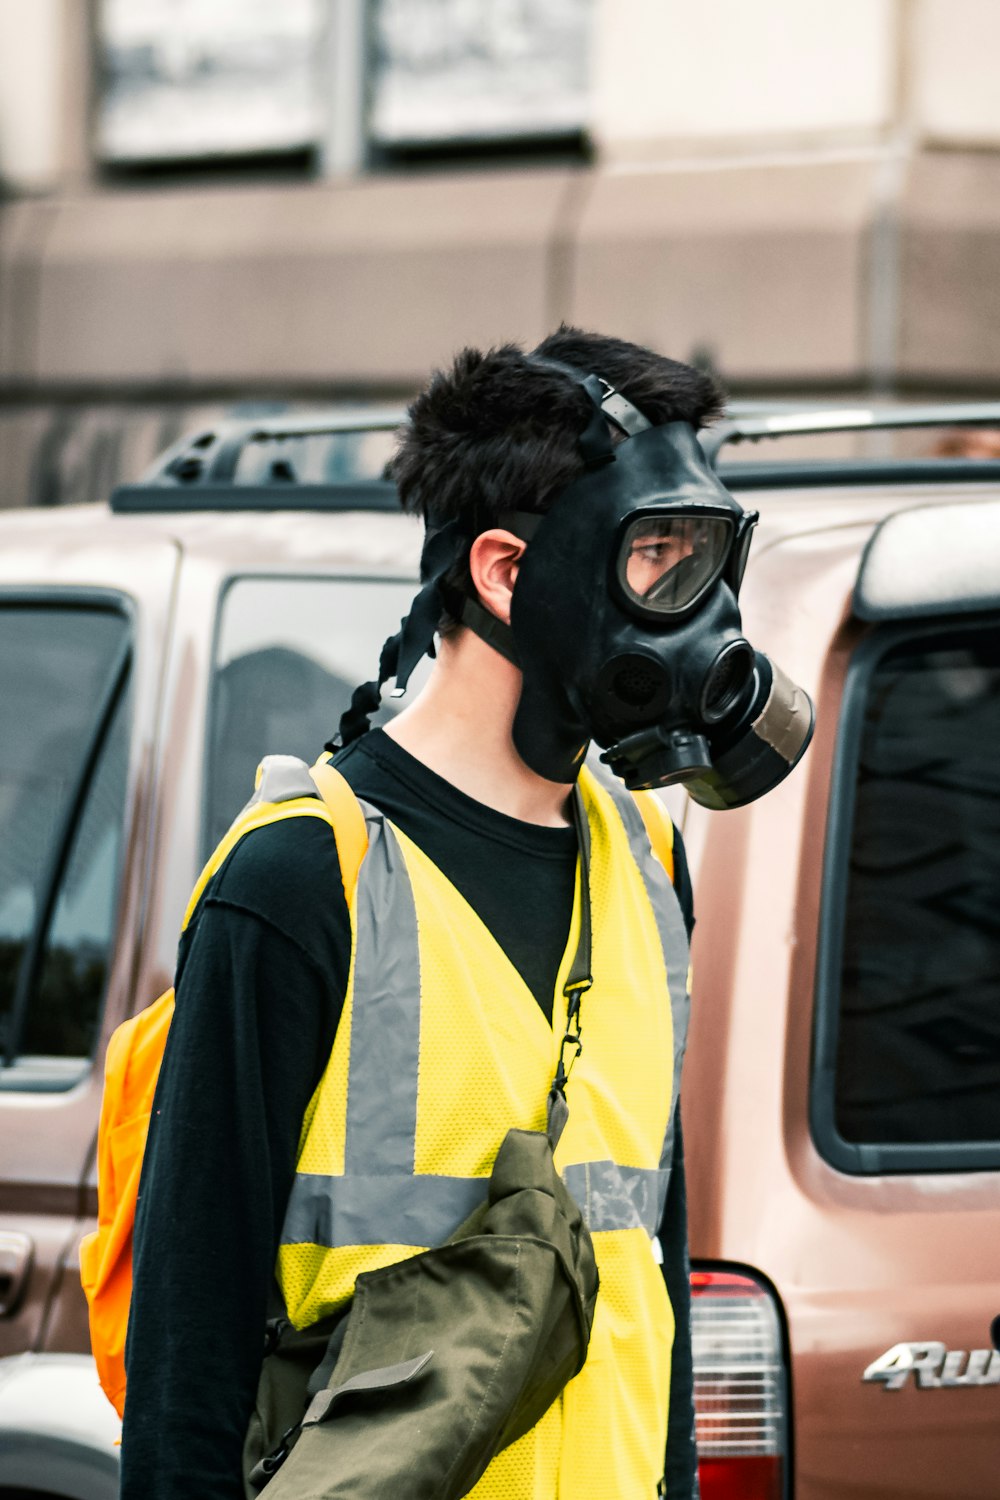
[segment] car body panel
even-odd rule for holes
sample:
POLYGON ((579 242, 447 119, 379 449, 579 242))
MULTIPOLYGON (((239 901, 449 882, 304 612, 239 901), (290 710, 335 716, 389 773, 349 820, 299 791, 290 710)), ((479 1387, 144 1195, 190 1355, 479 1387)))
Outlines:
MULTIPOLYGON (((0 603, 19 600, 68 601, 99 595, 115 595, 132 615, 134 642, 132 721, 123 863, 115 941, 97 1053, 101 1057, 112 1029, 132 1010, 134 969, 143 923, 151 775, 159 717, 160 679, 169 628, 178 559, 177 547, 168 539, 151 533, 130 543, 101 536, 92 516, 72 516, 57 534, 38 516, 5 516, 0 547, 0 603)), ((0 1355, 38 1347, 43 1342, 51 1292, 58 1283, 81 1211, 81 1182, 93 1152, 103 1080, 99 1065, 65 1088, 42 1091, 18 1087, 17 1068, 0 1069, 0 1226, 30 1241, 31 1267, 19 1305, 0 1320, 0 1355)))
POLYGON ((0 1481, 5 1488, 41 1489, 74 1500, 116 1500, 119 1483, 120 1421, 99 1387, 93 1362, 88 1356, 25 1354, 0 1360, 0 1481))
MULTIPOLYGON (((857 1176, 838 1171, 821 1157, 809 1129, 809 1092, 814 980, 824 845, 840 699, 849 658, 866 631, 849 613, 854 578, 875 514, 860 523, 861 498, 852 496, 836 526, 775 536, 752 557, 741 600, 747 635, 811 693, 817 705, 816 739, 800 771, 765 799, 718 819, 692 805, 684 825, 694 864, 698 926, 695 938, 693 1020, 684 1084, 692 1255, 758 1267, 772 1282, 784 1308, 792 1365, 797 1500, 968 1500, 994 1492, 1000 1388, 918 1389, 912 1378, 898 1393, 861 1380, 866 1367, 898 1342, 940 1340, 951 1350, 989 1349, 991 1320, 1000 1309, 1000 1172, 946 1172, 857 1176)), ((913 496, 880 493, 876 512, 912 503, 913 496)), ((815 514, 831 514, 814 493, 815 514)))
MULTIPOLYGON (((748 637, 812 695, 817 707, 816 738, 800 769, 766 798, 721 818, 690 802, 680 815, 696 893, 693 1016, 683 1087, 692 1255, 701 1263, 746 1266, 775 1288, 791 1354, 794 1500, 978 1500, 994 1491, 1000 1387, 890 1390, 861 1380, 865 1369, 895 1343, 939 1339, 954 1351, 986 1348, 990 1319, 1000 1311, 1000 1172, 947 1172, 860 1176, 839 1171, 823 1158, 811 1133, 809 1107, 816 949, 823 898, 823 863, 840 708, 848 665, 871 628, 852 616, 852 596, 862 552, 877 523, 897 510, 996 495, 995 485, 948 482, 753 492, 743 498, 762 513, 740 602, 748 637)), ((137 699, 130 791, 128 870, 101 1044, 123 1015, 152 999, 171 981, 179 922, 201 859, 205 747, 219 605, 231 580, 250 575, 416 578, 421 531, 409 518, 383 513, 173 514, 115 516, 100 505, 43 518, 34 513, 0 517, 0 590, 14 582, 118 588, 135 598, 143 661, 156 664, 137 699)), ((75 1252, 96 1203, 93 1146, 100 1081, 97 1069, 72 1092, 44 1097, 0 1093, 0 1228, 26 1226, 47 1267, 32 1280, 19 1317, 0 1321, 0 1349, 85 1350, 85 1305, 76 1279, 75 1252)))

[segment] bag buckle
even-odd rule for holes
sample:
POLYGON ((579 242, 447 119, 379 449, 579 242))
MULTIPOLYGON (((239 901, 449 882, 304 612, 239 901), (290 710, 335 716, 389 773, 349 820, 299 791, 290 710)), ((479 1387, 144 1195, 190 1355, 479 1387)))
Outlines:
POLYGON ((566 1028, 561 1042, 558 1063, 552 1087, 562 1094, 574 1064, 582 1053, 581 1024, 581 997, 593 986, 593 978, 588 974, 579 980, 567 982, 564 990, 567 1000, 566 1028), (571 1055, 567 1059, 567 1052, 571 1049, 571 1055))
POLYGON ((301 1423, 297 1422, 287 1429, 280 1439, 278 1447, 270 1454, 263 1457, 254 1465, 248 1476, 248 1482, 258 1490, 263 1489, 289 1456, 291 1449, 291 1440, 300 1429, 301 1423))

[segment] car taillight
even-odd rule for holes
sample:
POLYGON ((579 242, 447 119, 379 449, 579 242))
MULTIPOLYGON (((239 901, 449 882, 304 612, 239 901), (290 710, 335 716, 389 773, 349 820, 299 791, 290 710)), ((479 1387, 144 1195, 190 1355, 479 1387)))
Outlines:
POLYGON ((701 1500, 784 1500, 788 1426, 787 1383, 781 1328, 774 1295, 749 1275, 726 1271, 691 1271, 694 1391, 701 1500))

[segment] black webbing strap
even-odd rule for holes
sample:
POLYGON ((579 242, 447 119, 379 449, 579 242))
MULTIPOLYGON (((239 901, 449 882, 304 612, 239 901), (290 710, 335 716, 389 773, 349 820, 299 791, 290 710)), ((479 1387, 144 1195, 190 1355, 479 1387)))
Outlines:
POLYGON ((557 359, 536 354, 531 356, 531 362, 558 371, 573 380, 589 397, 592 407, 588 422, 579 440, 580 453, 587 468, 592 469, 614 460, 614 443, 607 429, 607 422, 612 423, 626 437, 634 436, 652 425, 644 415, 603 377, 594 373, 584 374, 578 369, 557 359))
POLYGON ((377 679, 361 685, 354 691, 350 706, 342 716, 336 738, 327 742, 324 748, 332 752, 350 743, 368 731, 371 717, 378 709, 384 684, 391 678, 395 678, 395 693, 402 695, 414 668, 424 655, 434 656, 434 637, 446 606, 442 585, 445 576, 468 547, 470 539, 456 520, 427 534, 421 556, 421 587, 397 633, 384 643, 380 657, 377 679))
POLYGON ((349 744, 369 730, 371 716, 376 713, 380 705, 382 687, 387 680, 395 675, 402 635, 402 630, 385 641, 380 655, 377 679, 361 684, 354 690, 349 707, 341 716, 336 736, 325 743, 324 749, 332 753, 349 744))
POLYGON ((602 380, 602 385, 605 391, 601 404, 604 415, 629 436, 634 436, 641 432, 650 428, 652 424, 631 402, 607 382, 602 380))
POLYGON ((521 667, 511 627, 482 606, 479 601, 463 595, 457 605, 459 618, 480 638, 516 667, 521 667))
POLYGON ((592 953, 592 920, 590 878, 590 828, 580 789, 577 785, 572 792, 574 825, 577 832, 580 868, 580 921, 576 947, 563 988, 567 1005, 565 1030, 560 1048, 559 1060, 548 1098, 548 1135, 554 1150, 561 1135, 568 1117, 568 1106, 565 1093, 566 1084, 575 1062, 582 1052, 581 1029, 581 997, 594 985, 591 971, 592 953))
MULTIPOLYGON (((394 677, 396 695, 404 693, 413 669, 424 655, 434 656, 434 637, 442 614, 446 608, 515 666, 520 665, 510 627, 498 620, 473 599, 449 600, 442 586, 446 576, 474 539, 456 519, 427 533, 421 558, 421 589, 396 635, 385 642, 380 658, 378 678, 355 689, 349 709, 342 715, 337 736, 323 747, 332 752, 360 737, 370 728, 370 719, 380 706, 382 686, 394 677)), ((534 355, 531 362, 564 373, 587 394, 590 402, 590 416, 579 440, 579 452, 588 470, 615 460, 614 444, 607 425, 611 424, 630 437, 652 425, 639 410, 601 376, 593 373, 585 374, 562 361, 534 355)), ((500 517, 500 525, 529 542, 543 518, 535 513, 511 511, 500 517)))

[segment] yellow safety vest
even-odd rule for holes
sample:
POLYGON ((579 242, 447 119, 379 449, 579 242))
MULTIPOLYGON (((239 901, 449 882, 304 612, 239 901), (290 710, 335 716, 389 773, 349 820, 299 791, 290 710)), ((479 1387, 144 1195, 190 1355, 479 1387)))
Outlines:
MULTIPOLYGON (((550 1027, 524 981, 473 909, 426 855, 382 814, 362 803, 370 839, 351 904, 352 960, 343 1013, 328 1065, 306 1112, 276 1270, 290 1320, 303 1328, 342 1306, 361 1274, 442 1243, 482 1199, 498 1147, 509 1127, 541 1130, 566 1016, 562 985, 576 948, 581 898, 579 874, 571 928, 555 991, 555 1025, 550 1027)), ((585 767, 579 781, 591 834, 592 985, 582 1007, 583 1050, 568 1083, 569 1121, 554 1159, 592 1231, 602 1284, 587 1363, 536 1427, 495 1459, 471 1494, 478 1500, 634 1500, 653 1495, 663 1472, 674 1320, 651 1242, 660 1223, 671 1167, 674 1115, 688 1013, 686 932, 672 883, 652 851, 643 818, 666 818, 658 799, 642 793, 643 807, 613 779, 585 767)))

